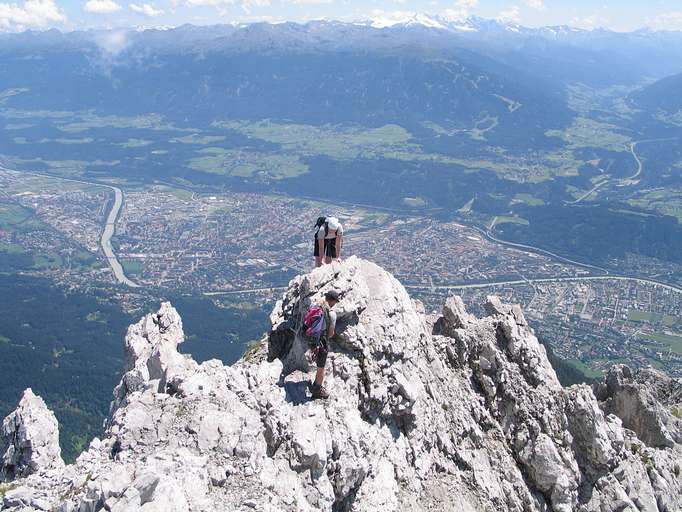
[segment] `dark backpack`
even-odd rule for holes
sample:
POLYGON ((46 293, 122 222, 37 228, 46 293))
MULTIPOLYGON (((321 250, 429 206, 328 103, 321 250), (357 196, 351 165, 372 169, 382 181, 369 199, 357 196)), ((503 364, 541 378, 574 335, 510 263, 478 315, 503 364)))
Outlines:
POLYGON ((315 226, 316 230, 316 237, 317 239, 317 234, 322 226, 324 226, 325 232, 325 237, 327 236, 328 232, 328 224, 326 218, 327 217, 321 216, 317 219, 315 226))

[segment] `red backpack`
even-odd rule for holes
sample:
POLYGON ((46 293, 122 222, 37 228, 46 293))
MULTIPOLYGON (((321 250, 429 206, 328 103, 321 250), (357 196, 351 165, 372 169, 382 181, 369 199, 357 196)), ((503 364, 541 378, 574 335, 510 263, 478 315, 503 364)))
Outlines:
POLYGON ((313 340, 318 341, 322 335, 327 322, 326 319, 327 314, 324 307, 319 305, 312 305, 308 310, 303 321, 304 335, 313 340))

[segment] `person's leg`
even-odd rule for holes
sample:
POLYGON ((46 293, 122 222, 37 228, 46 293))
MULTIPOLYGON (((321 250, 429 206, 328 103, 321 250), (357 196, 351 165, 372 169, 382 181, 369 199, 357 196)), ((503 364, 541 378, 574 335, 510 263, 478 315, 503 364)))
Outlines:
POLYGON ((323 257, 320 253, 320 249, 319 245, 320 245, 317 239, 315 239, 314 242, 314 250, 315 266, 316 268, 322 266, 323 261, 323 257))
POLYGON ((324 367, 320 368, 317 368, 316 375, 314 383, 317 386, 322 386, 324 379, 325 371, 324 367))
POLYGON ((336 249, 336 239, 326 239, 325 242, 325 263, 330 264, 336 257, 337 252, 336 249))
POLYGON ((328 351, 328 347, 326 341, 321 341, 321 345, 318 349, 316 358, 317 368, 315 380, 311 388, 312 394, 314 398, 328 398, 329 394, 323 386, 325 374, 325 368, 328 351))
POLYGON ((315 385, 320 386, 322 385, 324 379, 325 369, 328 351, 328 346, 327 342, 324 338, 320 340, 320 345, 317 350, 316 361, 317 368, 316 377, 314 383, 315 385))

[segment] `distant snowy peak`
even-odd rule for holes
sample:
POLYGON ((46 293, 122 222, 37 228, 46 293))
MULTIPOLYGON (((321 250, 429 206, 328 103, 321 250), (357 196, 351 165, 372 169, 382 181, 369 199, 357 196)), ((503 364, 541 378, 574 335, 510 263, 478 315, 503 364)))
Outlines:
MULTIPOLYGON (((377 29, 382 29, 396 27, 414 27, 421 26, 426 28, 442 30, 453 32, 510 33, 529 35, 540 35, 545 37, 558 39, 565 37, 570 37, 580 33, 585 33, 591 31, 565 25, 534 28, 526 27, 520 24, 507 22, 497 19, 488 19, 476 16, 458 19, 435 15, 429 15, 421 13, 401 12, 381 12, 377 17, 355 23, 357 25, 370 26, 377 29)), ((595 29, 599 31, 610 31, 603 29, 595 29)))
POLYGON ((426 28, 442 30, 453 32, 512 32, 517 33, 526 32, 530 30, 518 24, 506 23, 498 20, 481 18, 474 16, 466 18, 453 18, 437 15, 433 16, 421 13, 400 12, 398 13, 382 13, 378 16, 371 19, 357 23, 358 24, 380 29, 396 27, 412 27, 421 26, 426 28))
POLYGON ((378 16, 365 21, 360 22, 359 24, 366 25, 379 29, 397 26, 416 26, 420 25, 428 28, 447 29, 438 17, 431 16, 419 13, 383 13, 378 16))
POLYGON ((561 25, 559 26, 551 26, 543 27, 536 29, 537 33, 549 38, 554 38, 556 39, 583 33, 588 32, 587 30, 569 26, 565 25, 561 25))

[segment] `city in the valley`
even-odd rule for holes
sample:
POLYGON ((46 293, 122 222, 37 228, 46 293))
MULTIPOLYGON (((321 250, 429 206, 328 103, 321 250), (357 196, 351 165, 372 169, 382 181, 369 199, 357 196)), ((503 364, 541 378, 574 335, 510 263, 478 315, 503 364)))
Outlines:
POLYGON ((615 275, 588 264, 568 260, 544 251, 504 244, 486 231, 461 221, 445 220, 397 211, 271 195, 232 192, 202 193, 166 185, 151 185, 126 191, 113 183, 83 181, 5 170, 0 171, 0 245, 9 264, 22 274, 49 278, 65 290, 115 289, 114 297, 131 312, 136 312, 152 297, 170 290, 205 297, 221 308, 245 303, 258 308, 274 302, 290 278, 312 268, 312 224, 319 214, 332 211, 342 219, 346 233, 343 258, 355 254, 384 266, 403 282, 414 297, 422 300, 431 311, 439 308, 448 294, 460 294, 475 312, 488 294, 522 304, 542 340, 558 355, 592 378, 616 362, 664 367, 676 375, 682 375, 682 288, 657 278, 662 263, 631 255, 621 268, 647 268, 641 275, 615 275), (104 240, 104 231, 115 207, 111 238, 104 240), (116 190, 123 195, 119 205, 116 201, 116 190), (109 256, 103 247, 106 243, 112 248, 109 256))

